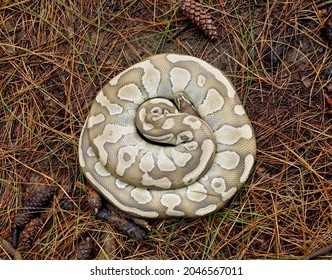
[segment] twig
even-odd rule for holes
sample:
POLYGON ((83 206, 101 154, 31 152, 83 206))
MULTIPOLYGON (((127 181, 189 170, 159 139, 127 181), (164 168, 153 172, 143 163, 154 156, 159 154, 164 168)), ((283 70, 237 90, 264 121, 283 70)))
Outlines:
POLYGON ((0 247, 2 247, 5 252, 16 260, 22 260, 22 257, 19 251, 13 248, 13 247, 8 241, 1 237, 0 238, 0 247))
POLYGON ((327 246, 314 252, 306 257, 305 260, 311 260, 321 256, 331 251, 332 251, 332 244, 331 244, 327 246))
POLYGON ((171 35, 171 39, 175 39, 178 35, 188 28, 191 24, 191 22, 187 22, 184 26, 179 29, 171 35))
POLYGON ((321 8, 327 5, 332 4, 332 0, 331 0, 318 4, 317 5, 318 8, 321 8))

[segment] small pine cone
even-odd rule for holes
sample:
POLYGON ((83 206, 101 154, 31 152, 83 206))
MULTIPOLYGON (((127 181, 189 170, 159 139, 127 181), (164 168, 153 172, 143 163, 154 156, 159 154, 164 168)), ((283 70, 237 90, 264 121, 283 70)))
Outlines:
POLYGON ((24 228, 20 234, 19 239, 19 249, 24 250, 29 250, 31 247, 35 239, 38 232, 43 225, 44 223, 42 219, 38 217, 36 218, 31 220, 24 228))
POLYGON ((24 201, 23 203, 23 207, 19 209, 18 213, 15 218, 15 222, 16 226, 21 227, 25 226, 32 219, 34 215, 40 211, 38 208, 43 206, 49 201, 53 194, 53 188, 49 187, 50 186, 43 185, 33 189, 33 190, 24 201))
POLYGON ((45 182, 44 178, 37 174, 31 177, 30 180, 31 185, 27 188, 26 195, 23 204, 24 207, 40 207, 45 205, 52 197, 54 193, 54 187, 49 185, 45 182))
POLYGON ((127 222, 120 227, 119 226, 119 230, 128 236, 137 240, 143 240, 146 235, 146 234, 145 230, 140 227, 139 225, 126 221, 127 222))
POLYGON ((212 40, 218 35, 216 26, 214 26, 213 21, 211 16, 207 11, 205 7, 202 4, 198 3, 194 0, 183 0, 183 2, 181 8, 185 16, 191 20, 191 22, 198 26, 204 33, 204 34, 212 40))
POLYGON ((81 241, 78 245, 78 247, 76 253, 76 259, 79 260, 90 260, 94 258, 96 253, 96 249, 91 239, 92 238, 87 237, 86 239, 81 241))
POLYGON ((92 210, 93 210, 95 214, 98 213, 98 212, 102 205, 101 197, 99 193, 97 193, 94 189, 90 188, 88 188, 87 191, 87 198, 89 205, 91 209, 92 210))
POLYGON ((15 218, 15 224, 19 227, 23 227, 28 224, 35 214, 39 212, 39 208, 45 205, 52 197, 54 193, 54 187, 47 184, 46 179, 37 173, 33 173, 29 179, 29 184, 24 190, 23 195, 22 193, 23 199, 23 204, 20 208, 15 218))
POLYGON ((33 218, 34 213, 34 209, 28 208, 23 208, 19 209, 18 213, 15 218, 15 225, 19 227, 24 227, 27 223, 28 225, 29 221, 33 218))
POLYGON ((96 217, 99 219, 103 219, 109 222, 113 225, 115 226, 122 232, 126 235, 137 240, 143 240, 146 235, 146 231, 140 226, 136 224, 130 222, 125 219, 114 213, 112 213, 108 210, 104 209, 102 209, 97 213, 96 217))

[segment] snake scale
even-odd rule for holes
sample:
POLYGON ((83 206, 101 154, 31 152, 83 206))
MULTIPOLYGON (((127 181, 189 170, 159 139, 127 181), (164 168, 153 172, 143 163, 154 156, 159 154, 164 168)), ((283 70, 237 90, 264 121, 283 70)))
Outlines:
POLYGON ((95 189, 114 205, 130 215, 147 218, 184 217, 193 217, 202 216, 217 210, 225 204, 247 180, 254 163, 256 151, 256 144, 254 132, 246 113, 232 84, 221 71, 203 60, 191 56, 174 54, 160 54, 148 58, 131 66, 110 80, 96 96, 80 136, 79 147, 79 161, 83 172, 95 189))

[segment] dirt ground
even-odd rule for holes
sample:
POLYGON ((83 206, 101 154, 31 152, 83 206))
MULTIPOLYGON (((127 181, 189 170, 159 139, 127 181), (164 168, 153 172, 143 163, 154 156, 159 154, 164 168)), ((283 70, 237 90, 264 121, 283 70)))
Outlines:
MULTIPOLYGON (((180 9, 180 1, 167 0, 105 0, 91 1, 69 0, 18 0, 10 1, 0 0, 0 242, 0 259, 22 258, 27 259, 288 259, 302 259, 332 243, 332 104, 328 103, 332 95, 332 76, 331 1, 267 1, 221 0, 199 1, 210 11, 219 35, 211 41, 193 22, 187 26, 188 20, 180 9), (128 222, 112 215, 108 220, 96 218, 88 202, 89 194, 88 184, 80 170, 78 160, 78 139, 92 101, 102 86, 116 74, 144 58, 162 52, 169 52, 192 55, 203 59, 225 72, 233 82, 253 125, 257 140, 257 157, 253 171, 246 184, 223 209, 203 218, 154 220, 131 229, 140 235, 143 227, 146 235, 141 241, 128 236, 128 222)), ((332 253, 328 252, 319 258, 332 259, 332 253)))

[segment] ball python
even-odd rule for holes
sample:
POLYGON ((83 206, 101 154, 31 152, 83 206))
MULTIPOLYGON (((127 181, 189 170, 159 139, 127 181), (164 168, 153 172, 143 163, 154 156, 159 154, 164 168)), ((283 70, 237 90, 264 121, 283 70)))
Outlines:
POLYGON ((96 96, 82 130, 79 142, 79 160, 82 171, 94 188, 110 202, 123 211, 133 216, 146 218, 191 217, 203 216, 219 209, 228 201, 247 180, 254 164, 256 149, 255 135, 249 119, 231 82, 221 71, 208 63, 195 57, 170 53, 155 55, 133 65, 117 75, 106 84, 96 96))

